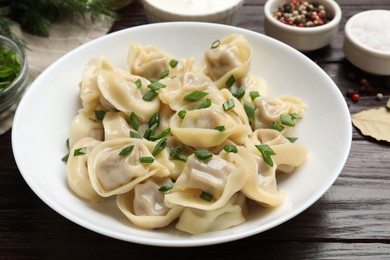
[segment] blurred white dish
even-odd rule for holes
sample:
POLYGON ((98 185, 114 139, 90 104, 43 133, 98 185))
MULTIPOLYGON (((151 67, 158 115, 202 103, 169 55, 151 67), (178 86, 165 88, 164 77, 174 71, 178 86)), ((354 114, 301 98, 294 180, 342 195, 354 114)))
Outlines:
POLYGON ((319 199, 329 188, 339 175, 349 154, 352 133, 349 110, 340 91, 327 74, 314 63, 298 51, 269 37, 251 31, 230 26, 205 23, 178 22, 147 25, 132 28, 110 34, 79 47, 61 58, 44 71, 33 83, 24 96, 16 112, 12 134, 12 142, 15 159, 22 175, 30 187, 44 202, 66 218, 82 226, 98 233, 122 240, 149 245, 176 247, 208 245, 236 240, 259 233, 274 227, 290 219, 305 210, 319 199), (308 112, 294 131, 300 142, 306 145, 310 153, 304 165, 293 173, 280 180, 279 187, 287 192, 285 200, 279 207, 272 209, 265 209, 261 207, 251 210, 248 220, 244 223, 231 229, 192 236, 173 229, 143 230, 133 226, 117 208, 114 201, 109 199, 101 203, 91 204, 74 195, 67 185, 65 164, 60 160, 67 152, 65 142, 68 137, 70 123, 79 109, 78 95, 80 81, 84 67, 88 60, 97 56, 106 56, 117 66, 125 68, 126 56, 129 40, 145 45, 154 44, 163 50, 180 58, 193 56, 198 60, 211 43, 233 33, 245 35, 253 48, 252 71, 267 80, 269 87, 268 96, 295 95, 308 105, 308 112))
POLYGON ((357 67, 367 72, 374 74, 388 76, 390 75, 390 27, 386 26, 390 23, 390 10, 369 10, 353 15, 347 22, 345 28, 345 35, 343 47, 344 52, 348 60, 357 67))
POLYGON ((150 23, 177 21, 187 21, 210 22, 232 25, 237 25, 239 11, 244 3, 244 0, 170 0, 142 0, 146 15, 150 23))

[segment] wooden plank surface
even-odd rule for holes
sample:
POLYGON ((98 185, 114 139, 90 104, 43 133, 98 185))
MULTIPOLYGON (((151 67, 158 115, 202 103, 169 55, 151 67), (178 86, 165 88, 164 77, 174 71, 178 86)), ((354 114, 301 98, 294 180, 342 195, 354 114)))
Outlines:
MULTIPOLYGON (((344 168, 333 186, 311 207, 296 217, 281 225, 263 233, 237 241, 218 245, 194 248, 163 248, 134 244, 106 237, 83 228, 64 218, 47 206, 32 192, 19 173, 12 154, 11 139, 11 130, 0 137, 0 259, 65 259, 86 257, 95 258, 123 258, 140 259, 177 257, 184 258, 189 256, 196 257, 221 259, 270 259, 390 259, 390 144, 362 136, 358 130, 353 127, 353 141, 350 155, 344 168)), ((367 74, 355 68, 345 59, 342 48, 344 24, 349 17, 358 12, 371 9, 390 9, 390 0, 362 0, 356 1, 338 0, 343 12, 343 16, 338 35, 331 45, 321 50, 305 54, 320 66, 335 82, 343 94, 347 92, 348 88, 359 89, 361 79, 366 78, 373 86, 371 93, 363 93, 360 101, 356 103, 344 96, 352 114, 371 107, 383 106, 390 95, 390 77, 380 77, 367 74), (385 94, 385 99, 378 101, 374 96, 379 92, 385 94)), ((265 1, 247 0, 241 11, 238 26, 258 32, 263 33, 263 6, 265 1)), ((111 31, 114 31, 147 23, 140 1, 134 1, 131 5, 122 10, 122 19, 115 24, 111 31)))

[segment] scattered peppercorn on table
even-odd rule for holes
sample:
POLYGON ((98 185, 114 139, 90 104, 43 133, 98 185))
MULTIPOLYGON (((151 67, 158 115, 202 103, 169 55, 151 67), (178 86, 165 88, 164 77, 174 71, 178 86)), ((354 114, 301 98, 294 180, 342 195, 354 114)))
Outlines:
MULTIPOLYGON (((390 254, 390 143, 363 136, 357 128, 353 128, 353 138, 349 159, 335 183, 317 202, 297 216, 281 225, 259 234, 232 242, 211 246, 188 248, 162 248, 130 243, 110 238, 81 227, 58 214, 37 197, 25 182, 20 173, 13 157, 11 142, 11 130, 0 136, 0 259, 78 259, 82 257, 148 259, 148 258, 185 257, 189 256, 222 259, 262 258, 267 259, 319 259, 330 258, 334 259, 389 258, 390 254)), ((344 96, 352 115, 366 109, 378 107, 385 107, 390 97, 390 76, 377 76, 360 71, 346 59, 343 51, 344 25, 351 16, 362 11, 374 9, 390 9, 390 2, 386 0, 364 0, 356 1, 338 0, 343 15, 337 36, 330 45, 322 49, 304 54, 318 64, 334 81, 344 96)), ((246 0, 240 12, 237 26, 264 34, 263 23, 264 17, 263 8, 265 0, 246 0)), ((147 23, 147 19, 140 1, 134 1, 129 5, 120 10, 121 19, 113 25, 111 32, 147 23)), ((300 20, 299 26, 309 26, 323 16, 320 10, 317 17, 312 17, 307 21, 300 20)), ((325 109, 333 109, 330 103, 325 109)), ((321 125, 318 125, 320 135, 325 134, 320 131, 321 125)), ((317 82, 312 82, 314 89, 317 82)))

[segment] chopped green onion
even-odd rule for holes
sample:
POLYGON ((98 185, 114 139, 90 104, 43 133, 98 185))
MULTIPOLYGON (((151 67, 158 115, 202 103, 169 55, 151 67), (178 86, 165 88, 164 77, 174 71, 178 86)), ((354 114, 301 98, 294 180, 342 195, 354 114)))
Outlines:
POLYGON ((170 70, 166 69, 161 73, 159 78, 162 79, 163 79, 169 75, 169 71, 170 70))
POLYGON ((234 76, 235 75, 231 75, 227 80, 225 83, 225 86, 228 88, 232 87, 236 80, 234 76))
POLYGON ((67 162, 69 157, 69 153, 67 154, 64 156, 63 156, 61 160, 64 162, 67 162))
POLYGON ((198 149, 200 150, 196 150, 194 153, 197 158, 201 160, 206 160, 212 157, 213 155, 212 153, 208 151, 203 149, 198 149))
POLYGON ((220 43, 220 42, 219 38, 218 40, 216 40, 212 43, 211 48, 214 49, 218 47, 219 47, 220 43))
POLYGON ((213 129, 220 131, 221 132, 226 130, 224 125, 219 125, 221 126, 217 126, 213 129))
POLYGON ((141 88, 142 87, 142 83, 141 79, 138 78, 135 82, 134 82, 137 88, 141 88))
POLYGON ((147 87, 152 90, 155 91, 159 90, 159 89, 167 87, 166 86, 166 85, 158 81, 153 80, 147 87))
POLYGON ((290 115, 286 114, 282 114, 281 113, 280 118, 282 124, 287 126, 294 127, 295 125, 295 118, 290 115))
POLYGON ((158 93, 156 91, 152 90, 148 91, 143 97, 142 96, 143 100, 148 101, 152 101, 156 96, 157 98, 158 93))
POLYGON ((146 130, 143 136, 145 139, 150 140, 150 137, 154 135, 156 130, 158 126, 157 122, 156 124, 155 124, 149 128, 147 129, 146 130))
POLYGON ((258 97, 260 97, 260 95, 258 91, 250 91, 250 93, 249 93, 252 100, 254 100, 258 97))
POLYGON ((101 121, 103 120, 106 112, 102 110, 96 110, 95 113, 96 118, 101 121))
POLYGON ((188 157, 184 152, 182 147, 180 146, 175 146, 170 152, 170 158, 172 159, 179 160, 185 162, 187 161, 187 157, 188 157))
POLYGON ((233 85, 230 89, 230 91, 234 97, 238 98, 236 99, 241 99, 245 94, 245 86, 243 86, 237 87, 233 85))
POLYGON ((284 130, 285 127, 282 125, 275 122, 272 122, 269 127, 271 129, 272 129, 276 130, 280 132, 284 130))
POLYGON ((186 110, 182 110, 178 112, 178 115, 180 119, 184 119, 185 116, 187 112, 186 110))
POLYGON ((157 113, 154 113, 148 123, 149 127, 151 127, 156 124, 159 125, 160 123, 160 112, 155 112, 157 113))
POLYGON ((222 106, 224 110, 224 111, 228 111, 229 110, 235 106, 234 100, 232 99, 231 99, 227 101, 222 104, 222 106))
POLYGON ((126 156, 130 154, 133 150, 134 149, 134 145, 129 145, 131 146, 128 146, 124 148, 120 151, 119 156, 126 156))
POLYGON ((175 59, 171 59, 173 60, 170 60, 169 65, 171 68, 174 68, 178 65, 179 61, 175 59))
POLYGON ((87 147, 80 147, 82 148, 75 149, 73 155, 76 156, 85 155, 87 152, 87 147))
POLYGON ((130 124, 134 130, 138 130, 139 126, 139 119, 137 115, 133 112, 131 112, 129 122, 130 120, 130 124))
POLYGON ((208 99, 206 99, 198 104, 196 107, 196 109, 202 109, 207 108, 211 106, 211 100, 207 98, 208 99))
POLYGON ((296 137, 285 137, 292 143, 293 143, 299 138, 296 137))
POLYGON ((145 156, 146 157, 140 157, 139 160, 141 163, 152 163, 154 162, 154 158, 153 157, 149 157, 145 156))
POLYGON ((212 195, 204 191, 202 191, 199 197, 204 200, 205 200, 209 202, 212 200, 212 195))
POLYGON ((156 145, 153 151, 152 150, 152 155, 155 156, 156 156, 165 149, 167 140, 167 138, 164 138, 160 140, 156 145))
POLYGON ((237 147, 236 146, 231 144, 226 144, 228 145, 225 145, 223 149, 225 149, 223 150, 229 153, 231 152, 233 153, 237 153, 238 151, 237 147))
POLYGON ((171 132, 171 128, 168 128, 166 129, 159 134, 158 136, 154 135, 150 136, 149 140, 154 141, 158 140, 166 136, 171 132))
POLYGON ((298 119, 302 119, 302 116, 295 112, 294 112, 290 114, 293 118, 298 119))
POLYGON ((195 90, 190 93, 184 96, 184 98, 183 98, 185 101, 194 102, 198 101, 207 95, 209 94, 206 92, 201 91, 197 90, 195 90))
POLYGON ((158 190, 161 192, 167 192, 173 188, 174 184, 175 183, 169 182, 165 183, 164 185, 160 186, 158 190))
POLYGON ((138 132, 130 131, 130 138, 133 138, 142 139, 142 137, 138 132))
POLYGON ((247 115, 249 120, 251 121, 255 121, 255 106, 251 103, 245 100, 244 101, 244 109, 247 115))
POLYGON ((263 145, 255 145, 258 150, 261 154, 263 158, 263 159, 269 166, 273 167, 274 164, 272 160, 271 155, 275 155, 275 152, 270 148, 271 147, 265 144, 261 144, 263 145))
POLYGON ((66 141, 66 146, 68 150, 70 149, 69 140, 69 138, 67 138, 66 141))

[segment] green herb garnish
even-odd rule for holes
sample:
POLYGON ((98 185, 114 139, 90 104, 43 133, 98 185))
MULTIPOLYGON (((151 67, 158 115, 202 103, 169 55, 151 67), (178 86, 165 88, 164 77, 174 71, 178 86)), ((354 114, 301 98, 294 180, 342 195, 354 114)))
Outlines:
POLYGON ((227 80, 225 83, 225 86, 228 88, 232 87, 233 85, 236 81, 235 77, 233 76, 235 75, 231 75, 227 80))
POLYGON ((209 94, 206 92, 201 91, 197 90, 195 90, 190 93, 184 96, 184 98, 183 98, 185 101, 194 102, 198 101, 207 95, 209 94))
POLYGON ((80 147, 82 148, 75 149, 73 155, 76 156, 85 155, 87 152, 87 147, 80 147))
POLYGON ((174 68, 178 65, 179 61, 175 59, 171 59, 173 60, 170 60, 169 65, 171 68, 174 68))
POLYGON ((154 158, 152 157, 144 156, 146 157, 140 157, 139 160, 141 163, 152 163, 154 162, 154 158))
POLYGON ((153 91, 156 91, 162 88, 165 88, 166 86, 166 85, 158 81, 154 80, 147 86, 147 87, 153 91))
POLYGON ((96 118, 101 121, 103 120, 106 112, 102 110, 96 110, 95 113, 96 118))
POLYGON ((142 96, 143 100, 147 101, 151 101, 155 98, 157 97, 158 93, 156 91, 152 90, 148 91, 143 97, 142 96))
POLYGON ((215 48, 219 47, 220 43, 220 42, 219 38, 218 40, 216 40, 212 43, 211 48, 211 49, 215 49, 215 48))
POLYGON ((229 99, 231 100, 228 100, 222 104, 222 106, 224 110, 224 111, 228 111, 229 110, 235 106, 234 100, 233 99, 229 99))
POLYGON ((142 137, 138 132, 130 131, 130 138, 133 138, 142 139, 142 137))
POLYGON ((173 188, 174 184, 175 183, 169 182, 165 183, 164 185, 160 186, 158 190, 161 192, 167 192, 173 188))
POLYGON ((196 107, 196 109, 202 109, 207 108, 211 106, 211 100, 207 98, 208 99, 206 99, 198 104, 196 107))
POLYGON ((220 131, 221 132, 226 130, 224 125, 219 125, 221 126, 217 126, 213 129, 220 131))
POLYGON ((165 149, 167 140, 167 138, 164 138, 160 140, 156 145, 153 151, 152 150, 152 155, 155 156, 156 156, 165 149))
POLYGON ((168 69, 164 69, 166 70, 162 71, 162 73, 161 73, 159 78, 162 79, 163 79, 169 75, 169 70, 168 69))
POLYGON ((130 125, 131 125, 134 130, 138 130, 139 126, 139 119, 137 115, 133 112, 131 112, 129 120, 130 125))
POLYGON ((141 79, 138 79, 134 82, 137 88, 141 88, 142 86, 142 84, 141 79))
POLYGON ((119 156, 126 156, 130 154, 133 150, 134 149, 134 145, 129 145, 131 146, 128 146, 124 148, 120 151, 119 156))
POLYGON ((212 200, 212 195, 204 191, 202 191, 199 197, 204 200, 205 200, 209 202, 212 200))
POLYGON ((182 147, 180 146, 175 146, 170 152, 170 159, 179 160, 185 162, 187 161, 187 157, 188 157, 184 152, 182 147))
POLYGON ((151 135, 149 139, 149 140, 154 141, 158 140, 166 136, 171 132, 171 128, 167 128, 158 135, 157 136, 155 135, 151 135))
POLYGON ((4 90, 8 85, 10 85, 19 74, 21 70, 21 60, 19 55, 13 50, 8 50, 1 47, 0 48, 0 91, 4 90))
POLYGON ((236 146, 231 144, 226 144, 228 145, 225 145, 223 149, 225 149, 223 150, 229 153, 231 152, 233 153, 237 153, 238 151, 237 147, 236 146))
POLYGON ((293 143, 299 138, 296 137, 285 137, 292 143, 293 143))
POLYGON ((241 99, 245 94, 245 86, 242 86, 238 87, 234 85, 230 88, 230 91, 234 97, 238 98, 236 99, 241 99))
POLYGON ((260 97, 260 95, 258 91, 250 91, 250 93, 249 94, 252 100, 257 99, 255 98, 260 97))
POLYGON ((271 129, 276 130, 280 132, 284 130, 285 127, 282 125, 278 123, 274 122, 272 122, 269 127, 271 129))
POLYGON ((213 155, 212 153, 208 151, 203 149, 198 149, 200 150, 196 150, 194 153, 197 158, 201 160, 206 160, 212 157, 213 155))
POLYGON ((178 113, 178 115, 180 119, 184 119, 185 116, 187 112, 186 110, 180 110, 178 113))
POLYGON ((244 101, 244 109, 247 115, 249 120, 251 121, 255 121, 255 106, 251 103, 245 100, 244 101))
POLYGON ((271 148, 271 147, 265 144, 261 144, 263 145, 255 145, 255 146, 261 154, 263 158, 263 159, 269 166, 273 167, 274 164, 271 157, 273 155, 275 155, 275 153, 271 148))

